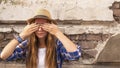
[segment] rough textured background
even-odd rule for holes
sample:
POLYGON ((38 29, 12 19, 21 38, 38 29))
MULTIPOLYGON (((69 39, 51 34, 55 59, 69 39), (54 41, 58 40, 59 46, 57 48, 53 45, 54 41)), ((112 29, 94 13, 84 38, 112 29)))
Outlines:
POLYGON ((6 20, 6 18, 9 20, 13 19, 14 21, 14 19, 19 20, 24 20, 30 17, 34 14, 35 10, 37 10, 39 8, 44 8, 42 7, 49 9, 51 12, 53 16, 51 16, 55 19, 66 20, 73 20, 73 19, 77 20, 81 19, 86 20, 111 20, 109 21, 113 20, 113 15, 112 10, 111 10, 107 7, 111 6, 114 1, 115 0, 73 0, 75 1, 71 0, 43 0, 24 0, 26 1, 22 0, 1 0, 0 11, 0 18, 6 20))
MULTIPOLYGON (((74 42, 81 45, 82 51, 82 56, 80 60, 79 61, 67 62, 64 63, 64 68, 78 68, 80 67, 87 68, 86 66, 81 66, 81 64, 93 64, 97 59, 101 51, 103 50, 106 43, 109 38, 113 35, 119 34, 120 30, 120 6, 120 0, 48 0, 24 0, 0 0, 0 50, 2 50, 7 43, 13 38, 13 33, 20 33, 25 25, 25 20, 33 16, 34 12, 39 8, 44 8, 48 9, 52 13, 52 17, 58 22, 58 25, 62 32, 64 33, 74 42)), ((15 67, 23 68, 24 66, 24 64, 20 64, 24 61, 5 62, 1 61, 0 66, 3 68, 11 68, 15 67)), ((88 68, 95 68, 97 67, 89 67, 88 65, 88 68)))

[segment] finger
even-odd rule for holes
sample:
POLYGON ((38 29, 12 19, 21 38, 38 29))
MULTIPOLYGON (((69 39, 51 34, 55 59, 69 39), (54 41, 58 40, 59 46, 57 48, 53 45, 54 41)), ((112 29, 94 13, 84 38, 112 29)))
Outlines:
POLYGON ((36 27, 34 28, 33 28, 28 31, 33 32, 34 32, 38 30, 38 28, 36 27))
POLYGON ((50 29, 50 27, 46 25, 42 26, 40 26, 44 29, 50 29))
POLYGON ((37 27, 39 27, 39 25, 33 24, 29 26, 32 28, 37 27))
POLYGON ((50 28, 47 26, 40 26, 44 29, 50 28))
POLYGON ((45 27, 42 27, 42 29, 48 32, 50 31, 50 29, 45 27))
POLYGON ((45 23, 41 26, 49 26, 51 24, 49 23, 45 23))
POLYGON ((34 32, 38 30, 39 29, 32 29, 31 32, 34 32))
POLYGON ((29 25, 31 26, 37 26, 37 24, 36 23, 32 23, 32 24, 29 25))
POLYGON ((39 26, 37 25, 33 26, 31 26, 31 29, 37 28, 38 30, 39 26))
POLYGON ((47 28, 51 27, 50 26, 49 24, 43 24, 42 27, 47 28))

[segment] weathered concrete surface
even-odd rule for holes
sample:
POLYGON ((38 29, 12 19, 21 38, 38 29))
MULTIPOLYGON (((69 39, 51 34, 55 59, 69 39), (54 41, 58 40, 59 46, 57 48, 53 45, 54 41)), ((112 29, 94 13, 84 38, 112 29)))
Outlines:
POLYGON ((106 21, 107 20, 111 21, 115 19, 113 19, 113 14, 112 10, 109 9, 109 8, 112 4, 115 1, 113 0, 63 0, 65 1, 61 0, 1 0, 0 5, 0 19, 5 20, 25 20, 32 16, 33 16, 34 12, 39 8, 44 8, 48 9, 52 13, 52 17, 55 19, 66 20, 81 20, 79 19, 88 20, 102 20, 106 21))
MULTIPOLYGON (((58 25, 61 31, 66 34, 81 34, 85 33, 96 34, 100 33, 105 34, 109 34, 120 33, 120 29, 119 31, 120 27, 120 24, 116 23, 118 22, 112 21, 86 21, 72 20, 74 21, 70 20, 65 20, 67 21, 61 21, 63 22, 59 21, 56 22, 60 24, 58 25)), ((0 27, 0 32, 10 32, 12 31, 11 27, 12 28, 17 32, 20 33, 24 27, 25 25, 25 21, 21 21, 19 24, 19 21, 15 20, 13 21, 9 20, 11 21, 7 20, 9 21, 1 21, 0 24, 1 24, 0 27), (11 22, 15 22, 16 23, 11 23, 11 22), (17 25, 14 25, 15 24, 17 25)))
MULTIPOLYGON (((120 67, 120 63, 115 63, 117 64, 111 63, 105 63, 93 65, 89 65, 77 64, 72 65, 74 64, 69 64, 69 63, 65 65, 64 64, 62 68, 119 68, 120 67)), ((6 63, 0 63, 0 68, 25 68, 25 64, 13 63, 7 64, 9 63, 4 64, 6 63)))
POLYGON ((113 0, 116 1, 120 1, 120 0, 113 0))
POLYGON ((118 34, 116 35, 111 37, 107 42, 104 48, 101 53, 100 53, 98 57, 97 62, 120 62, 120 34, 118 34))

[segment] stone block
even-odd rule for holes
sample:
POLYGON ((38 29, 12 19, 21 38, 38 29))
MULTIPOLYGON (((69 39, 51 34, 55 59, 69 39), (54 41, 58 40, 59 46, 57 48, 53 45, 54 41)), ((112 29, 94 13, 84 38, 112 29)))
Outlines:
POLYGON ((85 40, 86 39, 86 35, 84 34, 77 34, 75 35, 69 35, 71 40, 85 40))
POLYGON ((2 29, 0 26, 0 32, 11 32, 13 30, 10 28, 5 28, 8 27, 7 25, 6 27, 2 27, 2 29))
POLYGON ((102 41, 104 41, 108 39, 108 37, 112 36, 109 34, 103 34, 102 37, 102 41))
POLYGON ((114 9, 113 11, 113 15, 116 16, 120 16, 120 9, 114 9))
POLYGON ((5 33, 5 39, 13 39, 14 37, 12 33, 5 33))
POLYGON ((2 33, 0 33, 0 41, 4 39, 4 34, 2 33))
POLYGON ((102 40, 101 37, 103 35, 99 34, 88 34, 86 38, 86 40, 94 40, 98 41, 102 40))
POLYGON ((25 68, 25 64, 12 63, 7 63, 3 62, 1 63, 0 64, 0 68, 25 68))
POLYGON ((65 33, 68 34, 83 34, 85 31, 86 30, 81 27, 68 27, 66 28, 65 29, 65 33))
POLYGON ((80 41, 77 43, 79 43, 82 49, 93 49, 97 46, 98 42, 96 41, 80 41))
POLYGON ((10 41, 11 40, 4 40, 0 42, 0 47, 2 48, 6 46, 10 41))
MULTIPOLYGON (((97 53, 98 53, 98 51, 94 49, 89 49, 91 50, 83 50, 83 52, 91 57, 95 58, 97 53)), ((84 54, 84 56, 85 56, 85 55, 84 54)))
POLYGON ((101 52, 98 57, 97 62, 120 62, 120 56, 119 52, 120 48, 120 34, 118 34, 116 35, 111 37, 107 42, 104 48, 101 52))

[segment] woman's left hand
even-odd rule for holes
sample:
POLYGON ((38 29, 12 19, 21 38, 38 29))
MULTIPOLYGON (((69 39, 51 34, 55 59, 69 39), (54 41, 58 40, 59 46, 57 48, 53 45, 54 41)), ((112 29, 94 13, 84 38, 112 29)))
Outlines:
POLYGON ((44 30, 54 35, 58 32, 60 31, 57 25, 56 25, 52 23, 53 24, 46 23, 42 25, 43 30, 44 30))

